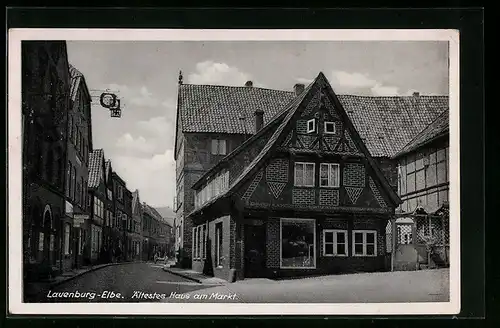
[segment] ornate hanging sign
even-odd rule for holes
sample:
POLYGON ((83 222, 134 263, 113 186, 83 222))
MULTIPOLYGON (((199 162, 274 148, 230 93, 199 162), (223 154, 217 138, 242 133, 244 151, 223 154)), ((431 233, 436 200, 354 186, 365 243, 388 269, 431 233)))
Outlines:
POLYGON ((100 103, 102 107, 110 109, 116 107, 117 103, 118 100, 116 95, 112 93, 105 92, 101 94, 100 99, 100 103))

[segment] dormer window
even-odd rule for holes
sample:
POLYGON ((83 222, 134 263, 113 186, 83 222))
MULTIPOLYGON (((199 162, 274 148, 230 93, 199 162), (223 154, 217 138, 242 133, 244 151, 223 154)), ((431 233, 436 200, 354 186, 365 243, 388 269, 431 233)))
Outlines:
POLYGON ((324 122, 324 133, 327 134, 334 134, 336 133, 335 124, 334 122, 324 122))
POLYGON ((307 121, 307 133, 311 133, 316 131, 315 120, 316 119, 312 119, 307 121))

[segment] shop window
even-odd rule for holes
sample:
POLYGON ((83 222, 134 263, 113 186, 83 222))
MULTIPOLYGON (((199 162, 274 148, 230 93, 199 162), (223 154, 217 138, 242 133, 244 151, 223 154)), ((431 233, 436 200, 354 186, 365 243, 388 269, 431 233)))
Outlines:
POLYGON ((353 256, 376 256, 376 231, 364 230, 353 230, 353 256))
POLYGON ((347 256, 347 230, 323 230, 323 256, 347 256))
POLYGON ((281 219, 280 231, 281 233, 281 268, 315 268, 316 264, 315 257, 315 243, 316 239, 315 232, 315 219, 281 219))

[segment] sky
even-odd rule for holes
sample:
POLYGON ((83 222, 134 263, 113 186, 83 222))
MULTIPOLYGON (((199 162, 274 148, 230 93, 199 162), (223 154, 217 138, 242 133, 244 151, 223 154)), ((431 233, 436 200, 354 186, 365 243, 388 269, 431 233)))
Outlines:
POLYGON ((93 149, 102 148, 107 159, 111 159, 113 168, 126 182, 129 190, 139 190, 141 200, 153 206, 172 206, 175 193, 175 163, 173 153, 175 134, 176 110, 179 70, 183 72, 184 83, 244 86, 245 82, 251 80, 258 87, 291 91, 296 83, 309 84, 321 71, 325 74, 336 93, 381 96, 411 95, 416 91, 423 95, 448 95, 448 43, 443 41, 281 41, 92 41, 67 41, 69 62, 83 74, 93 97, 92 112, 93 149), (111 118, 108 110, 100 107, 98 95, 106 89, 117 92, 122 104, 122 118, 111 118))

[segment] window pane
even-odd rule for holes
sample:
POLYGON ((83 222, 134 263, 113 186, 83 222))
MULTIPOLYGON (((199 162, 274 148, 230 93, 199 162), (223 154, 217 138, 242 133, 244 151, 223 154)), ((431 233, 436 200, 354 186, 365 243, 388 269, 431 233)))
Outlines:
POLYGON ((301 185, 303 184, 303 174, 304 167, 303 169, 303 164, 297 163, 295 165, 295 184, 300 186, 301 185))
POLYGON ((366 253, 367 251, 366 255, 375 255, 375 248, 373 244, 367 244, 366 247, 366 253))
POLYGON ((226 140, 219 140, 219 154, 224 155, 226 155, 226 140))
POLYGON ((354 237, 355 243, 363 243, 363 233, 357 232, 355 234, 355 239, 354 237))
POLYGON ((314 221, 292 220, 288 221, 283 220, 281 224, 282 245, 281 260, 281 265, 284 267, 306 267, 310 268, 315 266, 314 239, 315 226, 314 221))
POLYGON ((333 253, 333 244, 325 244, 325 254, 330 255, 334 254, 333 253))
POLYGON ((367 233, 366 236, 366 242, 369 243, 374 243, 375 238, 375 234, 373 233, 367 233))
POLYGON ((217 154, 218 150, 218 141, 216 140, 212 140, 212 154, 217 154))
POLYGON ((346 250, 345 244, 337 244, 337 254, 342 255, 347 255, 346 250))
POLYGON ((314 165, 310 164, 306 164, 306 168, 305 183, 308 186, 310 186, 314 184, 314 165))
POLYGON ((337 165, 330 165, 330 186, 337 186, 340 184, 338 183, 339 177, 339 166, 337 165))
POLYGON ((328 243, 332 243, 333 241, 333 233, 331 232, 325 232, 325 242, 328 243))
POLYGON ((337 243, 345 243, 345 233, 341 232, 337 232, 337 243))
POLYGON ((325 164, 321 164, 320 169, 320 174, 322 179, 326 178, 327 180, 328 178, 328 166, 325 164))
POLYGON ((363 245, 361 244, 355 244, 355 248, 354 251, 356 255, 362 255, 363 253, 363 245))

